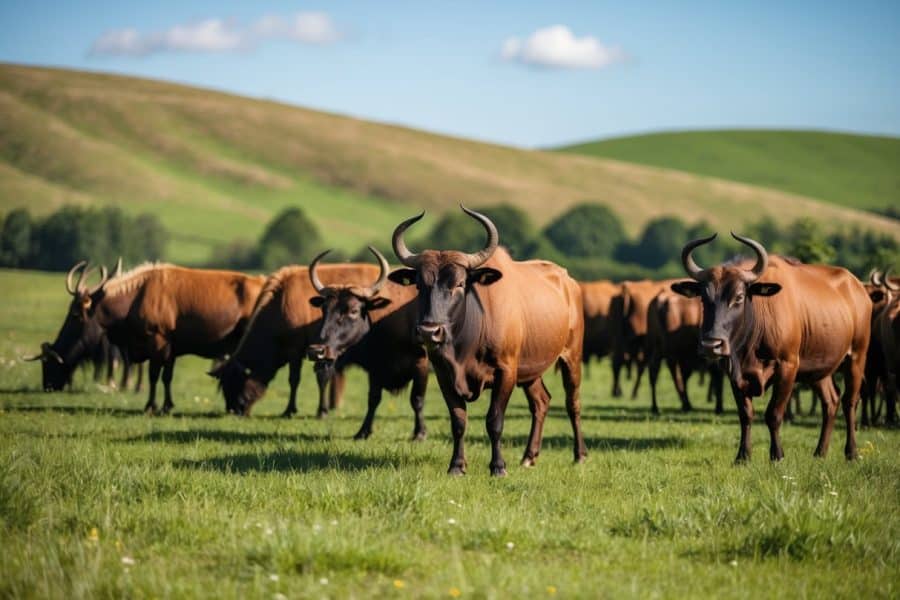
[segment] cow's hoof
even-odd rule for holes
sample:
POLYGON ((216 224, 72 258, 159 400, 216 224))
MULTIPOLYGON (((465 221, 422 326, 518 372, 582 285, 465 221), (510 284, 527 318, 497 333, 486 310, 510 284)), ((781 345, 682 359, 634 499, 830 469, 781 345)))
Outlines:
POLYGON ((356 440, 365 440, 369 438, 371 434, 371 431, 364 430, 360 430, 354 435, 353 439, 356 440))
POLYGON ((318 419, 324 419, 328 417, 328 411, 323 411, 321 410, 317 412, 316 417, 318 419))
POLYGON ((495 466, 491 468, 491 477, 506 477, 508 474, 506 468, 503 466, 495 466))
POLYGON ((535 457, 524 457, 521 462, 520 465, 527 468, 532 468, 536 466, 536 461, 535 457))
POLYGON ((290 419, 294 416, 295 412, 293 411, 289 411, 285 410, 280 416, 284 419, 290 419))
POLYGON ((575 457, 574 462, 576 464, 581 464, 585 463, 587 459, 587 455, 580 455, 575 457))
POLYGON ((466 474, 465 468, 457 466, 451 466, 448 470, 448 475, 453 476, 462 476, 466 474))
POLYGON ((411 438, 411 441, 416 442, 421 442, 426 440, 427 435, 425 431, 420 431, 418 432, 414 432, 411 438))
POLYGON ((691 412, 693 409, 692 405, 688 404, 684 404, 686 405, 682 405, 682 411, 685 412, 691 412))

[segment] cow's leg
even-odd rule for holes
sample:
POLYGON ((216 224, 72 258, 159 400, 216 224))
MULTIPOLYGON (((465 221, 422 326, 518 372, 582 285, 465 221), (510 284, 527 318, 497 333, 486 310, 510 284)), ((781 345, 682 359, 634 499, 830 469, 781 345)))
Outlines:
POLYGON ((688 398, 687 391, 687 379, 688 377, 676 357, 667 358, 667 365, 669 370, 675 387, 682 405, 682 411, 686 412, 693 409, 688 398))
POLYGON ((106 370, 106 383, 111 389, 116 389, 115 370, 118 363, 118 354, 115 349, 115 347, 110 344, 108 348, 106 370))
POLYGON ((442 390, 449 413, 454 447, 448 471, 449 475, 465 475, 467 467, 464 446, 464 437, 467 425, 467 409, 465 400, 458 396, 452 389, 452 385, 446 386, 442 384, 442 390))
POLYGON ((288 403, 281 416, 284 418, 290 418, 297 413, 297 392, 301 381, 302 365, 302 356, 290 357, 288 362, 289 370, 289 398, 288 403))
POLYGON ((678 369, 679 380, 675 382, 677 388, 680 384, 682 392, 680 394, 682 402, 682 410, 686 412, 692 411, 693 407, 689 398, 688 383, 693 371, 692 367, 689 363, 675 362, 678 369))
POLYGON ((866 427, 875 424, 870 415, 870 410, 874 410, 874 401, 878 379, 878 375, 868 359, 866 366, 864 380, 861 389, 861 426, 866 427))
POLYGON ((506 476, 507 472, 505 461, 502 456, 501 442, 506 410, 510 396, 515 386, 515 369, 504 370, 499 368, 495 370, 493 385, 491 391, 491 401, 486 418, 486 428, 492 445, 492 455, 490 463, 491 476, 506 476))
POLYGON ((613 397, 622 397, 622 392, 620 382, 621 369, 622 369, 624 362, 624 356, 621 352, 614 351, 611 358, 611 364, 613 379, 611 392, 613 397))
MULTIPOLYGON (((897 408, 898 390, 898 377, 897 373, 888 373, 884 380, 885 414, 885 423, 891 425, 895 425, 898 420, 897 408)), ((880 415, 880 407, 879 412, 880 415)))
POLYGON ((844 371, 844 389, 841 398, 842 407, 845 419, 846 429, 845 456, 848 461, 858 458, 856 435, 856 416, 855 412, 864 373, 865 352, 861 357, 853 353, 847 361, 844 371))
POLYGON ((638 390, 641 382, 642 376, 646 367, 646 359, 637 359, 637 372, 633 388, 632 390, 631 399, 634 400, 637 398, 638 390))
POLYGON ((751 438, 751 427, 754 415, 754 409, 751 397, 746 395, 732 383, 732 389, 737 407, 741 430, 741 436, 739 448, 734 463, 739 464, 750 460, 752 447, 751 438))
POLYGON ((651 395, 651 412, 655 415, 659 414, 659 409, 658 409, 656 389, 658 379, 658 375, 661 367, 661 358, 656 351, 650 357, 648 367, 648 373, 651 395))
POLYGON ((427 357, 423 356, 416 360, 415 373, 412 382, 410 396, 410 404, 413 411, 415 421, 413 434, 411 439, 414 441, 423 441, 426 437, 427 431, 423 413, 425 396, 428 380, 428 373, 429 365, 427 357))
POLYGON ((316 368, 315 371, 318 390, 319 402, 316 416, 320 419, 325 418, 329 412, 329 406, 327 390, 328 384, 333 377, 334 373, 334 369, 316 368))
POLYGON ((579 463, 584 462, 587 456, 587 452, 582 433, 580 417, 580 387, 581 379, 580 362, 576 360, 568 360, 563 357, 559 362, 566 399, 566 407, 573 433, 574 441, 574 462, 579 463))
POLYGON ((780 436, 780 429, 783 422, 787 403, 791 401, 798 365, 782 362, 775 382, 770 400, 766 410, 765 417, 770 435, 770 461, 781 461, 784 456, 780 436))
POLYGON ((363 422, 359 430, 353 437, 358 440, 367 439, 371 434, 375 413, 382 399, 382 387, 374 374, 371 371, 368 375, 368 402, 367 413, 363 422))
POLYGON ((346 379, 342 368, 335 368, 329 386, 329 406, 330 410, 335 410, 341 406, 346 379))
POLYGON ((162 409, 162 414, 169 414, 174 407, 174 404, 172 399, 171 384, 174 371, 175 357, 172 356, 164 363, 163 368, 162 377, 164 388, 164 403, 162 409))
POLYGON ((724 411, 723 402, 724 372, 717 366, 712 366, 710 373, 710 389, 715 399, 715 414, 722 414, 724 411))
POLYGON ((128 391, 132 364, 125 351, 122 351, 122 372, 120 380, 120 389, 123 391, 128 391))
POLYGON ((820 457, 825 457, 827 453, 834 424, 837 408, 839 403, 834 385, 831 380, 831 375, 816 382, 813 386, 815 395, 819 397, 822 409, 822 423, 819 440, 813 456, 820 457))
POLYGON ((141 390, 143 382, 143 378, 144 368, 143 363, 133 363, 136 370, 136 377, 137 381, 135 385, 134 392, 138 394, 141 390))
POLYGON ((160 374, 162 365, 162 361, 158 358, 151 358, 149 362, 149 392, 147 404, 145 406, 145 413, 151 414, 155 413, 157 409, 156 400, 156 389, 160 374))
POLYGON ((522 466, 531 467, 535 465, 536 459, 540 453, 544 422, 550 402, 550 395, 541 378, 520 385, 526 396, 532 417, 532 423, 527 445, 521 462, 522 466))

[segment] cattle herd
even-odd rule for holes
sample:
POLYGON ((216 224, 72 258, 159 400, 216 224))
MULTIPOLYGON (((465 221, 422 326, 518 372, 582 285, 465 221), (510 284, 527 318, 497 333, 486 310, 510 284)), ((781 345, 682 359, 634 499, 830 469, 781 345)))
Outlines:
POLYGON ((784 458, 779 432, 799 383, 809 386, 821 404, 822 427, 815 455, 826 455, 839 404, 846 422, 845 457, 856 458, 856 405, 862 399, 862 424, 874 423, 884 409, 886 422, 896 423, 897 376, 900 369, 900 280, 875 271, 865 284, 841 267, 804 264, 792 258, 770 255, 758 241, 732 234, 754 257, 703 268, 692 258, 695 248, 713 241, 715 236, 686 243, 681 258, 687 280, 576 283, 561 266, 542 260, 514 261, 501 245, 498 229, 485 215, 463 208, 488 233, 485 248, 473 254, 450 250, 410 251, 403 235, 424 213, 398 224, 392 236, 393 251, 403 267, 392 272, 384 255, 370 247, 378 264, 322 264, 326 251, 306 266, 285 266, 267 277, 149 263, 123 273, 120 260, 111 275, 101 266, 99 283, 87 287, 89 270, 83 261, 68 271, 65 290, 73 297, 56 341, 41 346, 43 389, 63 390, 80 362, 115 356, 125 365, 122 387, 127 388, 130 366, 149 362, 148 413, 169 413, 174 405, 171 385, 177 356, 191 354, 215 360, 210 374, 218 379, 228 412, 247 416, 281 367, 289 365, 290 396, 284 415, 297 413, 296 397, 304 357, 313 362, 319 391, 318 415, 323 417, 341 401, 346 367, 356 364, 368 373, 368 412, 355 438, 369 438, 384 389, 395 393, 410 384, 414 439, 423 439, 427 432, 422 412, 429 374, 433 371, 449 411, 453 443, 449 473, 464 474, 467 467, 464 445, 468 404, 490 389, 487 430, 492 446, 491 474, 506 474, 501 445, 505 411, 514 387, 522 388, 533 420, 521 464, 533 467, 540 452, 543 427, 551 397, 542 378, 552 365, 560 375, 574 438, 574 461, 586 459, 580 416, 581 368, 593 358, 610 356, 613 376, 611 396, 622 395, 622 369, 634 374, 633 398, 646 369, 650 385, 651 411, 657 414, 656 384, 663 361, 671 375, 683 410, 692 410, 686 382, 694 372, 709 379, 708 399, 722 412, 722 387, 727 377, 736 402, 741 431, 737 462, 750 459, 753 398, 773 388, 765 413, 772 461, 784 458), (156 387, 161 373, 164 389, 162 408, 157 407, 156 387))

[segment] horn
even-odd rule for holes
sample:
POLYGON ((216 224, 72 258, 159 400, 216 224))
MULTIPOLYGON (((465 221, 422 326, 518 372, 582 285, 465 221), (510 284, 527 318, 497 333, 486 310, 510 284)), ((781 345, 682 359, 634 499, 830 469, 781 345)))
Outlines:
POLYGON ((467 267, 472 270, 479 267, 491 257, 499 244, 499 235, 496 227, 488 217, 482 214, 460 205, 461 209, 467 214, 480 222, 485 228, 488 238, 485 247, 479 252, 472 254, 467 254, 467 267))
POLYGON ((870 272, 868 278, 870 285, 877 287, 881 287, 882 284, 881 279, 881 274, 877 268, 873 268, 870 272))
MULTIPOLYGON (((66 277, 66 289, 69 294, 74 295, 76 294, 78 288, 72 286, 72 278, 75 272, 82 267, 86 266, 87 262, 85 261, 80 261, 69 270, 66 277)), ((79 283, 80 285, 80 278, 79 283)))
POLYGON ((42 356, 52 358, 60 364, 64 364, 64 360, 52 347, 47 341, 42 344, 42 356))
POLYGON ((398 225, 395 229, 392 236, 392 244, 394 252, 400 262, 404 265, 408 267, 416 268, 420 261, 420 256, 411 252, 406 245, 403 237, 406 229, 424 217, 426 211, 422 211, 418 216, 411 217, 398 225))
POLYGON ((379 277, 373 285, 368 288, 367 295, 371 297, 376 295, 377 293, 383 286, 387 280, 387 276, 390 269, 387 259, 377 249, 372 246, 367 246, 371 253, 375 256, 379 263, 380 269, 379 277))
POLYGON ((105 285, 109 278, 107 268, 101 265, 100 270, 100 280, 98 284, 91 288, 87 291, 87 295, 92 295, 101 289, 105 285))
POLYGON ((896 284, 890 280, 888 275, 892 267, 889 267, 884 270, 882 283, 887 289, 893 292, 900 291, 900 285, 896 284))
POLYGON ((121 256, 120 256, 117 261, 112 277, 112 278, 116 278, 121 276, 122 272, 123 261, 121 256))
POLYGON ((757 261, 755 265, 751 270, 749 274, 745 275, 745 281, 748 283, 758 280, 766 269, 768 262, 768 254, 763 245, 753 239, 741 236, 731 232, 733 238, 742 243, 751 247, 757 255, 757 261))
POLYGON ((697 265, 692 256, 692 252, 698 247, 709 243, 716 239, 717 232, 708 237, 695 239, 689 242, 683 247, 681 255, 683 267, 688 276, 697 281, 702 282, 706 280, 708 272, 697 265))
POLYGON ((316 292, 322 294, 325 289, 325 287, 319 279, 316 272, 317 265, 321 259, 331 251, 331 249, 327 249, 316 256, 310 264, 308 271, 309 278, 316 292))

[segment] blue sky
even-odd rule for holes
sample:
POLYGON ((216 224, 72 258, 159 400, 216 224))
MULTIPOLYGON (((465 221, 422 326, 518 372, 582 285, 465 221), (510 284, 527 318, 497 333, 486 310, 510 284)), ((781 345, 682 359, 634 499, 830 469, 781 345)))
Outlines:
POLYGON ((143 3, 92 1, 56 3, 33 1, 0 3, 0 60, 115 72, 177 81, 499 143, 538 147, 578 140, 658 130, 733 127, 820 128, 900 136, 900 2, 502 2, 166 2, 143 3), (200 30, 213 23, 212 38, 200 30), (297 27, 294 15, 305 15, 297 27))

